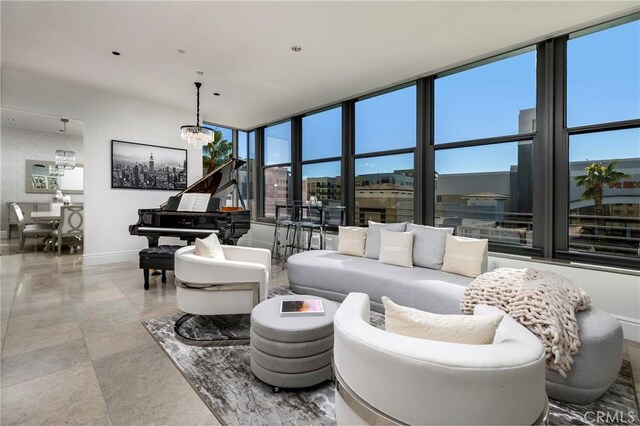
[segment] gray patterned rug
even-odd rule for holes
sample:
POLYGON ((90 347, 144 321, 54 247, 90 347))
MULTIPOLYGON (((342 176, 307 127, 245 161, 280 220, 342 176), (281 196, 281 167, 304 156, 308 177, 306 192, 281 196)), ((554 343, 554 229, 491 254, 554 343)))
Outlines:
MULTIPOLYGON (((249 369, 249 346, 203 347, 186 345, 176 338, 173 327, 180 314, 144 321, 145 327, 221 423, 227 425, 334 425, 334 384, 329 382, 302 390, 282 391, 276 394, 272 392, 272 388, 258 380, 249 369)), ((581 406, 550 400, 549 424, 557 425, 572 424, 578 425, 605 424, 639 424, 638 408, 630 365, 628 361, 624 361, 617 380, 603 396, 592 404, 581 406)), ((222 338, 229 335, 243 335, 248 329, 248 316, 239 327, 225 331, 225 323, 199 319, 190 320, 183 324, 182 333, 193 338, 222 338)), ((372 311, 372 324, 378 327, 384 327, 384 316, 372 311)), ((287 288, 277 288, 270 291, 270 297, 283 294, 291 294, 287 288)))

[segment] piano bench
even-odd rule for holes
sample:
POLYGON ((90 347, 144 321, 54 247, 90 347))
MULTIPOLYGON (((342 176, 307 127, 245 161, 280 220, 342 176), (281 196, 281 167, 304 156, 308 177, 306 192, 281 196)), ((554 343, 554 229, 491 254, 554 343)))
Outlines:
POLYGON ((149 269, 157 269, 162 271, 162 283, 166 283, 166 270, 174 271, 174 256, 176 251, 183 247, 178 245, 158 245, 160 246, 145 248, 139 252, 139 267, 143 269, 144 281, 144 289, 149 290, 149 269))

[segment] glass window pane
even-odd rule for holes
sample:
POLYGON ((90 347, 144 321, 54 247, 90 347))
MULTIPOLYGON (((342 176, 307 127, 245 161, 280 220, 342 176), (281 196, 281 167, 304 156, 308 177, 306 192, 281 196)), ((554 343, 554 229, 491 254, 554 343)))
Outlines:
POLYGON ((232 155, 233 131, 232 129, 203 123, 202 126, 218 131, 222 132, 222 138, 211 148, 207 146, 203 146, 203 176, 209 173, 229 159, 232 155), (215 154, 215 158, 211 160, 212 154, 215 154))
POLYGON ((517 134, 535 131, 536 83, 536 50, 503 59, 450 75, 435 79, 435 143, 443 143, 517 134))
MULTIPOLYGON (((246 204, 249 200, 249 174, 247 154, 248 154, 248 133, 243 131, 238 131, 237 134, 238 139, 237 144, 237 158, 247 161, 238 171, 238 183, 240 195, 246 204)), ((238 207, 242 204, 238 203, 238 207)))
POLYGON ((238 131, 237 153, 237 157, 241 159, 246 159, 248 154, 248 133, 243 131, 238 131))
POLYGON ((256 171, 255 170, 255 131, 251 131, 248 135, 248 186, 249 184, 248 192, 248 196, 251 214, 251 220, 256 220, 257 216, 257 208, 256 197, 253 191, 253 186, 252 186, 255 176, 256 171))
POLYGON ((265 128, 264 155, 264 164, 266 165, 288 163, 291 161, 291 125, 290 121, 265 128))
POLYGON ((494 242, 526 246, 532 246, 533 228, 533 175, 532 171, 533 145, 531 141, 525 141, 482 146, 437 150, 435 157, 436 174, 435 191, 435 226, 454 227, 456 235, 475 238, 486 238, 494 242))
POLYGON ((569 168, 570 172, 569 193, 569 250, 633 256, 637 258, 640 254, 640 128, 575 135, 570 136, 569 168))
POLYGON ((223 138, 229 142, 232 142, 233 136, 233 129, 215 125, 204 123, 201 126, 206 127, 214 130, 218 130, 222 132, 223 136, 223 138))
POLYGON ((567 126, 571 127, 640 118, 640 21, 636 20, 632 22, 568 40, 567 53, 567 126))
POLYGON ((307 116, 302 118, 302 157, 303 161, 317 159, 335 157, 341 156, 342 144, 342 108, 338 107, 333 109, 307 116))
POLYGON ((405 154, 356 159, 355 164, 355 226, 367 226, 369 220, 386 223, 406 221, 413 221, 414 169, 414 155, 410 154, 405 154))
POLYGON ((302 199, 306 201, 309 197, 314 196, 325 205, 341 205, 341 164, 339 160, 332 162, 328 162, 312 164, 307 164, 302 166, 302 199))
POLYGON ((356 102, 355 107, 355 154, 389 150, 414 147, 416 143, 416 86, 405 88, 356 102))
POLYGON ((250 133, 249 131, 249 143, 248 154, 250 159, 255 159, 255 131, 251 131, 250 133))
POLYGON ((264 168, 264 217, 271 218, 275 217, 275 205, 287 204, 289 202, 291 168, 288 166, 277 166, 277 167, 264 168))

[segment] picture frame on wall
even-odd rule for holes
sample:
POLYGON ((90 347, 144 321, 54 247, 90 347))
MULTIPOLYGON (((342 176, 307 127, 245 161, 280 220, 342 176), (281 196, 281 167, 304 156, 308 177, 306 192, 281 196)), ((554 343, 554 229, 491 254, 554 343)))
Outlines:
POLYGON ((174 148, 116 140, 111 140, 111 189, 173 190, 184 190, 187 186, 187 149, 174 148))

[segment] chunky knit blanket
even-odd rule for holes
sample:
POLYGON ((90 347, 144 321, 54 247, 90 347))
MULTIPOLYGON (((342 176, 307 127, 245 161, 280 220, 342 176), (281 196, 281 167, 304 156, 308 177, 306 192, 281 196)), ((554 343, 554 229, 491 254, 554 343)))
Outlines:
POLYGON ((475 304, 485 304, 497 307, 504 311, 535 334, 545 346, 547 368, 557 371, 565 378, 571 369, 573 358, 580 346, 579 334, 576 313, 590 307, 590 297, 583 290, 575 286, 571 281, 560 275, 549 271, 541 271, 530 269, 501 268, 479 275, 466 289, 460 303, 461 311, 472 314, 475 304))

